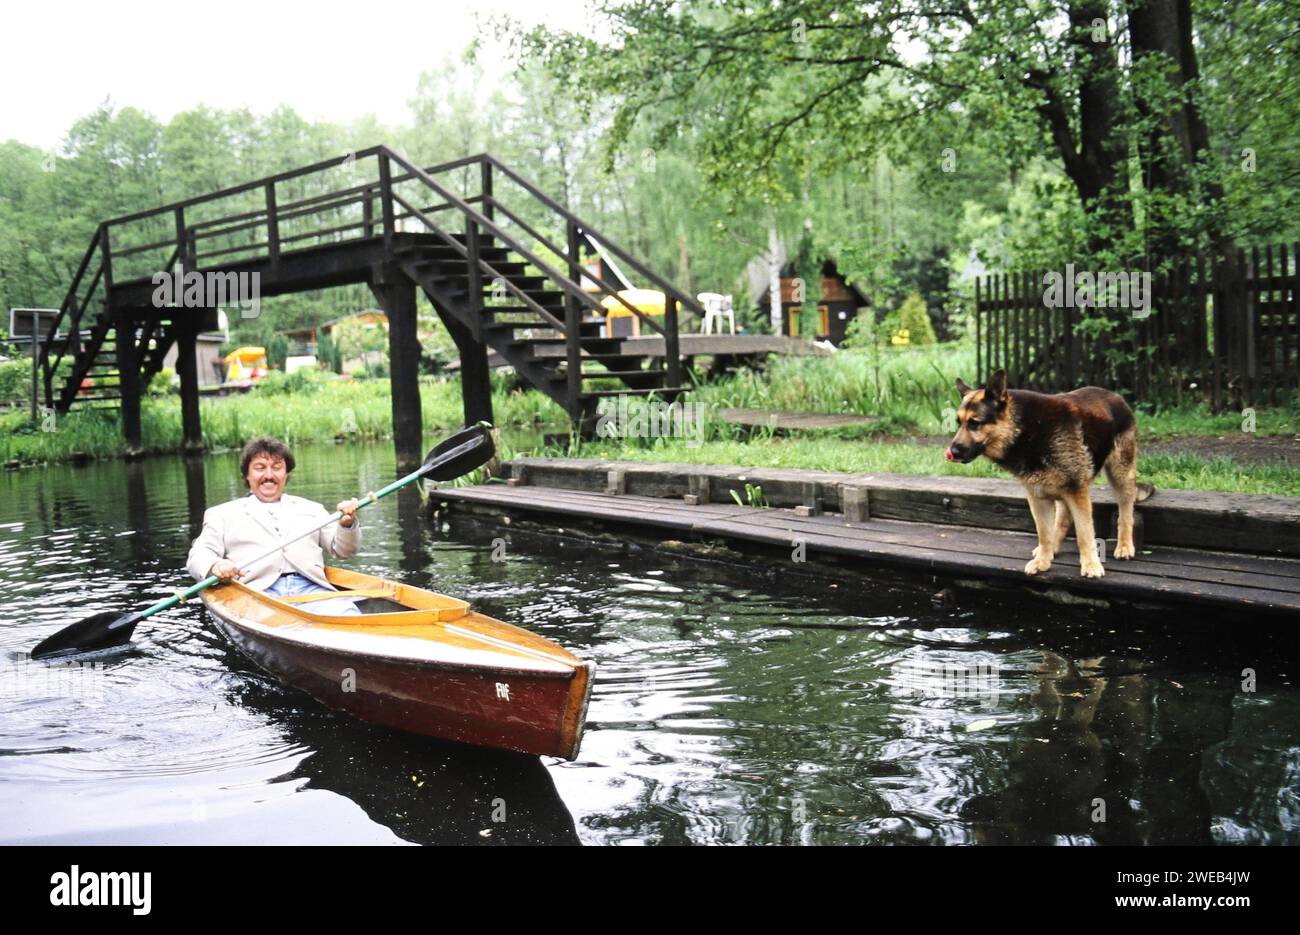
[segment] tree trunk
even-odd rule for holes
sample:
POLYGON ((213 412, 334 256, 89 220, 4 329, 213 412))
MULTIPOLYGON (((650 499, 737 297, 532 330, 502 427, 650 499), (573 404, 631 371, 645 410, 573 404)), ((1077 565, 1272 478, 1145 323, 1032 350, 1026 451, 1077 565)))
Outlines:
POLYGON ((1071 6, 1070 15, 1079 84, 1080 142, 1078 157, 1078 178, 1081 192, 1107 212, 1115 212, 1114 200, 1120 187, 1125 149, 1123 134, 1117 131, 1116 101, 1119 95, 1119 78, 1113 46, 1108 31, 1098 42, 1092 32, 1095 19, 1105 21, 1107 3, 1090 0, 1071 6))
MULTIPOLYGON (((1163 57, 1161 72, 1169 86, 1147 96, 1138 88, 1135 98, 1139 113, 1148 121, 1149 128, 1139 145, 1146 191, 1181 198, 1196 197, 1193 167, 1209 155, 1209 130, 1192 92, 1200 74, 1193 41, 1191 0, 1129 0, 1129 32, 1135 67, 1154 64, 1152 56, 1163 57)), ((1225 221, 1220 210, 1207 211, 1204 231, 1180 232, 1175 219, 1158 210, 1149 215, 1148 251, 1160 256, 1170 256, 1182 251, 1181 234, 1204 234, 1217 250, 1228 246, 1225 221)), ((1224 199, 1221 184, 1211 181, 1200 195, 1217 207, 1224 199)))
POLYGON ((687 294, 691 294, 693 290, 691 278, 687 240, 684 232, 679 231, 677 238, 679 254, 679 280, 687 294))
POLYGON ((1097 255, 1113 244, 1114 232, 1133 229, 1133 213, 1125 198, 1126 140, 1117 113, 1120 79, 1112 37, 1104 24, 1099 36, 1093 24, 1106 22, 1107 4, 1104 0, 1079 0, 1069 6, 1070 42, 1074 57, 1073 76, 1078 82, 1077 102, 1067 100, 1051 72, 1031 71, 1027 82, 1045 97, 1037 109, 1047 126, 1084 209, 1103 223, 1090 225, 1089 253, 1097 255))
POLYGON ((769 262, 769 321, 773 334, 779 335, 783 333, 782 329, 783 325, 781 287, 780 262, 781 244, 774 217, 769 220, 768 254, 769 262))

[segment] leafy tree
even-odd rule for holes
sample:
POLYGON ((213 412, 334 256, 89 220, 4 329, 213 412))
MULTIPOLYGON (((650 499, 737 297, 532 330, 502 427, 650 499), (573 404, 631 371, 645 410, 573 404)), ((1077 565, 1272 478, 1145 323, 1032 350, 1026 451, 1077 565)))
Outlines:
POLYGON ((385 328, 356 320, 341 322, 335 330, 337 345, 344 361, 364 358, 369 363, 377 353, 382 359, 386 359, 388 348, 388 336, 385 328))
POLYGON ((909 343, 915 345, 926 345, 936 343, 936 337, 924 299, 918 291, 912 291, 897 311, 900 329, 907 332, 909 343))
POLYGON ((288 353, 288 342, 283 334, 276 333, 271 336, 266 345, 268 365, 275 369, 284 370, 288 353))
POLYGON ((801 303, 798 308, 799 328, 797 333, 809 340, 814 340, 820 334, 820 324, 819 305, 821 298, 821 286, 823 263, 815 246, 811 231, 810 220, 799 243, 795 265, 796 278, 795 287, 802 290, 802 295, 792 297, 801 303))
POLYGON ((1030 163, 1046 145, 1069 183, 1085 219, 1088 252, 1124 256, 1156 240, 1204 243, 1217 238, 1221 188, 1204 176, 1211 159, 1189 0, 1055 0, 1027 5, 1016 0, 894 0, 866 7, 837 0, 795 0, 777 5, 754 5, 742 0, 681 3, 674 0, 614 0, 601 6, 610 40, 540 27, 514 32, 520 50, 586 91, 617 97, 608 146, 624 148, 643 124, 658 143, 689 138, 707 182, 733 191, 788 195, 787 167, 823 176, 851 164, 864 171, 881 152, 923 164, 951 154, 958 174, 971 150, 1001 151, 1012 168, 1030 163), (1144 160, 1135 194, 1128 162, 1131 145, 1144 160), (1190 214, 1185 206, 1199 199, 1209 209, 1190 214), (1138 230, 1135 201, 1150 231, 1138 230))
POLYGON ((338 347, 328 333, 320 332, 317 342, 317 357, 318 363, 335 373, 342 373, 342 358, 338 347))
MULTIPOLYGON (((435 62, 416 87, 407 124, 389 128, 368 117, 346 126, 304 119, 285 106, 267 115, 195 107, 164 122, 108 100, 72 125, 54 154, 12 141, 0 145, 0 303, 57 306, 98 222, 382 142, 394 143, 425 164, 491 150, 683 288, 736 293, 738 317, 766 331, 766 311, 748 308, 746 264, 764 252, 774 229, 796 266, 834 257, 840 270, 881 308, 895 307, 918 289, 939 332, 955 306, 954 281, 971 253, 991 269, 1043 268, 1100 251, 1116 258, 1209 244, 1275 242, 1300 238, 1300 153, 1293 129, 1300 120, 1300 40, 1289 0, 1231 4, 1201 0, 886 0, 866 7, 827 0, 754 5, 743 0, 610 0, 600 7, 601 26, 580 37, 544 29, 512 32, 528 65, 486 96, 473 90, 484 77, 475 64, 435 62)), ((276 331, 314 325, 373 304, 365 287, 264 298, 260 319, 231 318, 235 342, 267 345, 276 331)), ((317 192, 326 182, 357 184, 363 167, 341 165, 337 173, 283 185, 281 203, 317 192)), ((194 209, 191 221, 258 208, 257 191, 194 209)), ((436 355, 456 355, 424 299, 420 339, 436 355)), ((124 245, 169 237, 165 219, 118 234, 124 245)), ((521 212, 558 241, 564 234, 534 205, 521 212)), ((476 169, 455 174, 455 186, 476 193, 476 169)), ((497 193, 517 207, 527 202, 501 182, 497 193)), ((162 260, 143 254, 137 274, 162 260)))

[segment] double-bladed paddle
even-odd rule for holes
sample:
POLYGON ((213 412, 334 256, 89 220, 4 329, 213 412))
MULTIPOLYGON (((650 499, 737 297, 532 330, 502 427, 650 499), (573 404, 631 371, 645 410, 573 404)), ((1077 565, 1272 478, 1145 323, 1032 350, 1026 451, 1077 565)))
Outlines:
MULTIPOLYGON (((211 575, 184 591, 162 600, 143 610, 124 614, 113 612, 98 613, 65 627, 39 643, 30 653, 33 659, 111 648, 128 642, 137 623, 144 619, 169 608, 219 582, 219 577, 211 575)), ((438 481, 450 480, 461 476, 488 462, 494 453, 489 423, 480 422, 459 432, 433 448, 418 469, 377 491, 359 498, 358 509, 373 504, 379 499, 423 477, 438 481)), ((283 541, 254 559, 242 562, 245 567, 250 567, 297 541, 340 519, 344 514, 336 510, 326 520, 283 541)))

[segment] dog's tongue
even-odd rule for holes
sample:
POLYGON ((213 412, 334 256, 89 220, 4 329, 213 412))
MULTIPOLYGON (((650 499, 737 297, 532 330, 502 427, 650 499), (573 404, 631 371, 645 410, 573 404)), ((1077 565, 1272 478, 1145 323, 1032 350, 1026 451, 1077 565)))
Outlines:
POLYGON ((954 461, 955 458, 951 449, 945 449, 945 459, 949 461, 954 461))

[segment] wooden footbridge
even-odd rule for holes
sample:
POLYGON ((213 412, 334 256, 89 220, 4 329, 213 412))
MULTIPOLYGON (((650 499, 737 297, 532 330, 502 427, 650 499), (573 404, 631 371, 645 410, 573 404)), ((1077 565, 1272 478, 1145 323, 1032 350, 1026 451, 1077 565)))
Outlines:
POLYGON ((140 396, 172 343, 177 344, 186 449, 202 448, 193 346, 197 332, 215 327, 215 294, 248 317, 261 298, 360 282, 370 287, 389 318, 394 439, 399 463, 416 463, 421 458, 421 415, 417 378, 416 289, 423 290, 460 350, 466 423, 492 417, 487 351, 500 355, 529 383, 560 404, 580 431, 591 433, 601 396, 655 394, 669 402, 684 390, 679 327, 705 313, 695 300, 500 161, 484 153, 424 169, 382 146, 99 224, 74 276, 53 329, 68 336, 42 346, 40 360, 46 404, 63 413, 84 401, 119 401, 128 453, 141 449, 140 396), (581 266, 583 238, 595 238, 646 286, 665 293, 665 315, 649 317, 617 295, 620 288, 581 266), (615 296, 658 342, 658 355, 626 353, 621 338, 602 336, 606 296, 615 296), (196 287, 162 302, 156 277, 174 273, 196 287), (255 282, 255 296, 238 294, 255 282))

